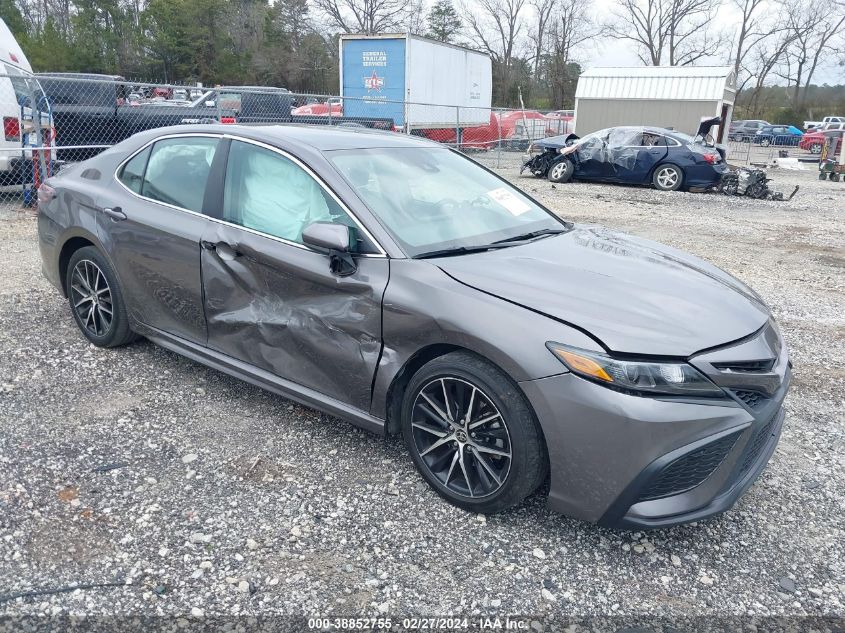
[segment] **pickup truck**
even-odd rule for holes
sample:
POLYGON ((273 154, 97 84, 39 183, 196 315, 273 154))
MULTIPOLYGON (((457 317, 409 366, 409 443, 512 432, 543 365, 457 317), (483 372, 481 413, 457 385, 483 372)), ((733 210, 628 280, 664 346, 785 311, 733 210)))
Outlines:
POLYGON ((65 161, 76 161, 88 158, 140 131, 174 125, 194 123, 236 123, 235 112, 213 107, 186 105, 170 105, 165 102, 132 102, 128 100, 130 88, 122 77, 79 73, 37 74, 40 85, 50 104, 56 132, 56 145, 59 149, 58 158, 65 161))
POLYGON ((208 91, 193 102, 191 106, 202 106, 208 108, 220 107, 234 111, 239 124, 269 124, 284 123, 351 126, 388 130, 393 130, 394 123, 392 119, 385 118, 344 116, 340 99, 330 99, 333 114, 328 117, 328 106, 319 109, 320 104, 310 105, 306 107, 295 107, 294 95, 285 88, 250 86, 221 86, 208 91))
POLYGON ((837 116, 827 116, 821 121, 804 121, 804 127, 805 131, 809 131, 819 129, 823 129, 830 123, 845 123, 845 117, 837 116))

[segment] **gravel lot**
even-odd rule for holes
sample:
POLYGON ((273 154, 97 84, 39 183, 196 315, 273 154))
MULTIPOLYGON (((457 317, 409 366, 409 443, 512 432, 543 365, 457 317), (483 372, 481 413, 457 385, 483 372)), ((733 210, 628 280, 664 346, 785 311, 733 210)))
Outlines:
POLYGON ((0 213, 0 405, 0 615, 79 614, 155 614, 194 617, 239 614, 349 615, 520 614, 551 626, 562 618, 612 614, 682 618, 705 615, 845 616, 845 183, 817 182, 814 172, 773 171, 775 189, 803 188, 791 202, 760 202, 709 194, 663 193, 647 189, 581 184, 557 185, 518 175, 513 155, 498 170, 570 220, 602 224, 665 242, 703 256, 751 284, 769 302, 787 339, 796 368, 782 441, 765 474, 730 513, 703 523, 647 533, 613 532, 546 511, 543 489, 517 510, 485 518, 450 507, 423 484, 398 438, 384 440, 193 363, 144 341, 112 352, 91 347, 75 328, 67 305, 41 276, 34 218, 21 212, 0 213), (105 583, 118 585, 14 598, 18 592, 105 583))

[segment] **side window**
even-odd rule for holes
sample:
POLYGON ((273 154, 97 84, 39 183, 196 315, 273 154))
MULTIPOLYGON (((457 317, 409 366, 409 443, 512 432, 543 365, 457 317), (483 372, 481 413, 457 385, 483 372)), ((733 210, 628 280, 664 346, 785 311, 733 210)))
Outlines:
POLYGON ((146 197, 192 211, 201 212, 209 173, 219 139, 208 137, 183 137, 160 140, 153 145, 147 166, 141 194, 146 197))
POLYGON ((148 147, 136 155, 124 165, 119 175, 120 181, 128 188, 135 193, 140 194, 142 189, 144 174, 152 147, 148 147))
POLYGON ((641 130, 628 128, 614 128, 610 133, 609 140, 609 144, 611 147, 642 146, 643 142, 643 135, 641 130))
POLYGON ((649 147, 667 147, 667 138, 659 134, 653 133, 643 133, 643 145, 649 147))
POLYGON ((272 236, 300 243, 303 229, 313 222, 333 222, 355 227, 354 223, 338 204, 311 175, 294 162, 276 152, 248 143, 233 141, 230 147, 224 191, 223 220, 272 236))

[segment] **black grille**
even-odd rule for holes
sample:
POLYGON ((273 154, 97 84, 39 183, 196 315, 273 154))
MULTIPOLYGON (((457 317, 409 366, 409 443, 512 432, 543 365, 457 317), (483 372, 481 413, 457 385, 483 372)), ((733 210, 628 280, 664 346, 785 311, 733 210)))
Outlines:
POLYGON ((771 436, 773 427, 777 416, 773 416, 762 428, 759 429, 749 442, 745 454, 739 473, 744 474, 752 467, 771 436))
POLYGON ((699 449, 693 451, 677 459, 664 468, 651 483, 646 490, 642 492, 638 500, 642 501, 655 499, 682 493, 702 484, 720 464, 729 453, 735 444, 739 434, 733 434, 715 441, 699 449))
POLYGON ((713 367, 725 371, 748 372, 758 372, 771 371, 775 364, 775 359, 771 358, 768 360, 733 361, 724 363, 713 363, 713 367))
POLYGON ((767 399, 764 395, 756 391, 748 390, 735 390, 734 392, 738 398, 750 408, 755 409, 761 407, 766 403, 767 399))

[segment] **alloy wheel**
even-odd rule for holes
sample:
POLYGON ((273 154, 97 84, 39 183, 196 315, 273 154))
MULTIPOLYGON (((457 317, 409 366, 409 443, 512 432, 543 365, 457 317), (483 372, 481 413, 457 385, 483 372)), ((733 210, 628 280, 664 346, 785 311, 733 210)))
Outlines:
POLYGON ((661 187, 668 189, 670 189, 676 185, 679 178, 679 174, 677 170, 671 167, 664 167, 657 173, 657 180, 661 187))
POLYGON ((550 174, 549 175, 550 179, 554 180, 559 179, 564 175, 567 170, 567 166, 565 162, 559 162, 553 166, 550 174))
POLYGON ((74 268, 71 279, 70 291, 72 305, 79 321, 87 331, 98 337, 105 336, 110 330, 113 320, 113 300, 111 291, 106 278, 101 269, 91 260, 83 259, 78 262, 74 268))
POLYGON ((460 378, 445 375, 429 381, 418 393, 413 403, 411 423, 414 445, 423 464, 435 479, 452 493, 469 498, 479 498, 491 495, 503 486, 508 476, 512 458, 511 440, 505 420, 489 396, 476 386, 460 378))

